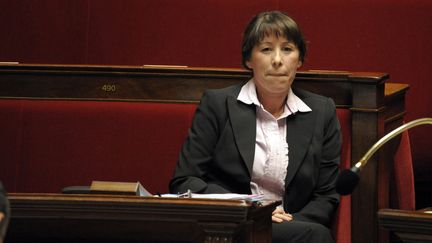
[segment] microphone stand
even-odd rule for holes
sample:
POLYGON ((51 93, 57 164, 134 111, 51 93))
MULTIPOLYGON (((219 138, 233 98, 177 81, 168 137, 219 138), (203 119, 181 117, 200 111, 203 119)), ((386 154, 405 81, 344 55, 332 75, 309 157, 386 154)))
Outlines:
POLYGON ((386 143, 404 131, 417 126, 427 124, 432 125, 432 118, 420 118, 422 119, 417 119, 403 125, 395 129, 384 136, 375 143, 356 164, 349 170, 345 170, 340 173, 336 183, 336 191, 342 195, 346 195, 351 194, 357 185, 359 180, 359 173, 361 168, 365 166, 372 155, 381 147, 386 143))

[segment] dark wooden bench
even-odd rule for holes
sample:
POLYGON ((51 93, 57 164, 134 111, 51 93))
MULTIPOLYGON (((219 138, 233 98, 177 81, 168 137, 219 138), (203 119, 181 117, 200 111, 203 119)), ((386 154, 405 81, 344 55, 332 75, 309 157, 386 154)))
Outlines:
MULTIPOLYGON (((79 185, 89 185, 92 180, 139 181, 152 193, 165 192, 181 146, 186 135, 197 103, 205 89, 222 87, 246 81, 251 77, 248 71, 238 69, 124 66, 41 65, 0 65, 0 179, 9 192, 59 192, 64 186, 79 185)), ((386 83, 390 75, 382 73, 319 71, 298 72, 294 85, 333 98, 338 108, 338 115, 343 128, 344 143, 341 168, 346 168, 357 161, 368 149, 375 142, 387 132, 402 124, 405 112, 405 94, 409 85, 386 83)), ((389 180, 393 157, 398 141, 394 140, 379 151, 369 162, 362 172, 359 186, 350 197, 343 197, 339 214, 333 230, 339 242, 377 242, 384 234, 378 234, 377 209, 389 207, 389 180)))

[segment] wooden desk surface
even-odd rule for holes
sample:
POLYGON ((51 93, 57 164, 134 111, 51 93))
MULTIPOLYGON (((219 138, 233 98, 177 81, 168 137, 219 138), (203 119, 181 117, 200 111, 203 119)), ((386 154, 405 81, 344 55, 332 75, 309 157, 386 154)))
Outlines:
POLYGON ((394 233, 404 242, 432 242, 432 208, 428 208, 421 210, 416 211, 412 211, 389 209, 382 209, 378 211, 378 215, 379 223, 381 227, 394 233))
POLYGON ((110 240, 133 242, 152 242, 157 241, 174 242, 271 242, 271 213, 280 202, 263 202, 262 206, 238 200, 228 200, 186 199, 151 197, 96 195, 42 194, 12 193, 8 196, 11 203, 12 217, 5 242, 44 242, 48 241, 75 242, 105 242, 110 240))

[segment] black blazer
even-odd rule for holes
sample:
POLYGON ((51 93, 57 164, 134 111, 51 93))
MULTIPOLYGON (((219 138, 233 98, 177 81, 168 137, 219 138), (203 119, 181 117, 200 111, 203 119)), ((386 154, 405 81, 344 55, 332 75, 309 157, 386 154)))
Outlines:
MULTIPOLYGON (((256 110, 255 105, 248 105, 236 99, 243 85, 235 85, 223 89, 213 90, 208 90, 204 93, 196 112, 187 138, 181 150, 179 158, 170 186, 171 193, 181 193, 190 189, 194 192, 203 193, 222 193, 229 192, 251 194, 250 184, 255 150, 256 130, 256 110)), ((302 90, 293 89, 294 93, 310 107, 312 111, 303 113, 299 112, 287 118, 287 140, 289 147, 289 162, 285 183, 286 187, 283 202, 284 209, 293 215, 294 219, 316 222, 328 226, 339 201, 339 196, 335 191, 334 187, 338 172, 341 146, 341 133, 335 110, 335 105, 331 99, 302 90)))

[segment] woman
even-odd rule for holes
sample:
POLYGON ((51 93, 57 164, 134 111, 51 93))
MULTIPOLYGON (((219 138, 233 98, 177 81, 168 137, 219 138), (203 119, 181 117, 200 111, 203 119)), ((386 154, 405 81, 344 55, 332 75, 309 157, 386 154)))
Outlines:
POLYGON ((9 204, 8 200, 6 196, 6 192, 3 187, 2 183, 0 181, 0 243, 2 243, 4 238, 5 237, 9 219, 10 211, 9 204))
POLYGON ((273 213, 273 242, 333 242, 328 227, 339 202, 339 197, 333 188, 337 176, 341 145, 341 134, 333 100, 309 92, 291 87, 297 70, 303 64, 306 52, 306 44, 296 23, 288 15, 275 11, 262 13, 254 17, 245 29, 242 46, 243 65, 254 72, 252 79, 243 85, 238 85, 218 90, 209 90, 204 93, 194 118, 188 137, 183 145, 170 187, 172 193, 184 192, 189 189, 198 193, 221 193, 230 192, 248 194, 263 194, 267 199, 282 200, 283 207, 277 208, 273 213))

